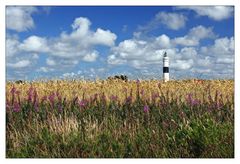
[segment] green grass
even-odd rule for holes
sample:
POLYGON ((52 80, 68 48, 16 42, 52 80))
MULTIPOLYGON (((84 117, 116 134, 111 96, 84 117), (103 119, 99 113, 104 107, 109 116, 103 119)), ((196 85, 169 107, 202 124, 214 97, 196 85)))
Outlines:
POLYGON ((75 100, 65 99, 55 99, 53 109, 50 101, 39 103, 38 110, 34 107, 34 101, 23 100, 20 102, 20 111, 14 111, 14 105, 10 106, 7 110, 6 116, 7 120, 6 135, 6 157, 9 158, 110 158, 234 158, 234 118, 233 101, 222 101, 221 97, 209 98, 204 99, 201 103, 189 103, 189 97, 184 101, 180 101, 179 97, 173 98, 169 97, 168 93, 160 93, 155 100, 142 98, 137 91, 135 100, 122 103, 113 100, 108 103, 100 94, 95 100, 87 100, 87 103, 81 106, 75 100), (144 111, 145 106, 149 107, 149 111, 144 111), (59 105, 63 107, 59 110, 59 105))

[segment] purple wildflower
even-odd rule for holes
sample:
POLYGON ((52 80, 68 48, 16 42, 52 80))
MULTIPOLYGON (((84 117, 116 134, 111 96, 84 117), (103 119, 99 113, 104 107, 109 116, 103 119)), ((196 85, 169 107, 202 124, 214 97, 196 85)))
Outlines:
POLYGON ((10 110, 11 106, 9 101, 6 102, 6 107, 7 111, 10 110))
POLYGON ((58 97, 60 95, 58 90, 57 92, 56 90, 56 94, 54 94, 58 97))
POLYGON ((28 91, 27 93, 28 95, 28 102, 32 102, 33 98, 33 92, 34 90, 32 86, 31 86, 28 91))
POLYGON ((34 105, 37 100, 38 98, 38 95, 36 89, 34 89, 33 95, 33 99, 34 105))
POLYGON ((126 104, 131 104, 132 100, 132 96, 128 96, 125 101, 126 104))
POLYGON ((222 108, 221 107, 221 104, 217 102, 215 104, 215 108, 218 109, 222 108))
POLYGON ((159 93, 152 93, 152 100, 155 101, 158 96, 159 98, 159 93))
POLYGON ((39 110, 39 102, 37 100, 34 104, 34 108, 37 113, 39 110))
POLYGON ((140 80, 138 78, 136 81, 137 86, 139 87, 140 83, 140 80))
POLYGON ((190 93, 191 94, 187 94, 186 99, 188 103, 191 103, 192 99, 192 94, 190 93))
POLYGON ((101 101, 105 103, 107 102, 107 99, 105 94, 103 93, 101 96, 101 101))
POLYGON ((56 94, 52 93, 48 96, 48 98, 51 104, 51 107, 54 108, 54 101, 55 95, 56 94))
POLYGON ((118 97, 119 96, 111 95, 110 99, 113 101, 117 101, 118 97))
POLYGON ((87 100, 83 100, 85 99, 79 101, 79 106, 83 108, 87 105, 88 101, 87 103, 87 100))
POLYGON ((145 105, 144 108, 144 112, 146 113, 150 110, 148 105, 145 105))
POLYGON ((190 104, 192 106, 199 105, 201 103, 200 100, 196 99, 193 98, 191 93, 187 95, 186 99, 189 105, 190 104))
POLYGON ((61 112, 62 110, 62 103, 59 103, 57 107, 58 107, 58 111, 61 112))
POLYGON ((48 98, 50 102, 54 102, 55 95, 56 94, 52 93, 48 96, 48 98))
POLYGON ((13 94, 15 94, 16 90, 15 86, 13 86, 10 92, 13 94))
POLYGON ((14 102, 13 111, 16 112, 20 112, 20 105, 16 102, 14 102))
POLYGON ((201 103, 200 100, 196 99, 193 99, 191 103, 191 105, 195 106, 193 105, 199 105, 201 103))

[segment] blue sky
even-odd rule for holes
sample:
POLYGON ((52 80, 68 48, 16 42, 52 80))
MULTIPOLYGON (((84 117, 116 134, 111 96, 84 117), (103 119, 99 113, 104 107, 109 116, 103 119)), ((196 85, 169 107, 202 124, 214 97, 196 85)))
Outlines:
POLYGON ((228 78, 233 78, 234 68, 234 8, 230 6, 142 6, 135 7, 123 6, 116 6, 76 7, 78 6, 61 7, 7 6, 6 11, 6 58, 7 80, 26 79, 24 80, 60 78, 82 78, 86 79, 105 78, 117 74, 125 74, 132 79, 140 78, 143 79, 162 79, 162 54, 166 51, 170 59, 170 78, 174 79, 193 78, 203 78, 208 79, 219 78, 223 79, 228 78))

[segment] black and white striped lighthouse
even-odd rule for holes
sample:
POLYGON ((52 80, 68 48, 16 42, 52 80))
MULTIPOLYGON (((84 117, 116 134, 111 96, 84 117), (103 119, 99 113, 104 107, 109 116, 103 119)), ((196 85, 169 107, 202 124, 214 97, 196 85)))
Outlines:
POLYGON ((170 81, 169 80, 169 57, 168 59, 167 54, 165 51, 163 58, 163 78, 164 82, 170 81))

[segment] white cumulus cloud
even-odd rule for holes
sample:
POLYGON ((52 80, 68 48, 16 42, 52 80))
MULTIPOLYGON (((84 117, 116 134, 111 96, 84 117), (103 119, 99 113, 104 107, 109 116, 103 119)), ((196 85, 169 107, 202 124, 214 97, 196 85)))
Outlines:
POLYGON ((28 37, 21 42, 14 36, 7 36, 6 45, 7 49, 6 54, 8 56, 7 61, 8 59, 7 67, 12 69, 14 71, 18 68, 22 67, 27 68, 27 67, 32 68, 34 64, 30 65, 27 60, 31 59, 32 63, 38 63, 39 55, 43 54, 47 55, 46 65, 38 69, 39 72, 49 72, 54 70, 59 71, 65 71, 74 67, 81 61, 88 62, 92 62, 96 61, 100 54, 95 48, 97 46, 102 46, 109 47, 114 46, 117 36, 109 30, 105 30, 101 28, 98 28, 94 31, 90 29, 91 23, 89 19, 84 17, 79 17, 74 20, 71 26, 73 30, 69 33, 65 32, 60 33, 58 37, 47 37, 49 38, 33 35, 28 37))
POLYGON ((6 41, 6 55, 7 57, 11 57, 18 53, 19 51, 18 47, 20 43, 18 40, 18 38, 13 36, 7 36, 6 41))
POLYGON ((201 25, 194 27, 191 29, 190 30, 187 35, 186 35, 182 37, 177 37, 173 39, 173 43, 180 45, 187 46, 194 46, 199 45, 199 41, 203 39, 210 38, 214 38, 215 36, 215 35, 212 28, 210 27, 205 27, 201 25))
POLYGON ((83 61, 89 62, 93 62, 96 61, 96 60, 99 55, 100 54, 96 51, 93 52, 88 54, 83 57, 83 61))
POLYGON ((34 27, 34 21, 31 15, 37 11, 37 8, 33 7, 15 6, 8 6, 6 9, 6 25, 7 29, 15 30, 15 31, 19 32, 26 31, 34 27))
POLYGON ((177 30, 181 28, 185 27, 185 24, 187 20, 187 17, 182 14, 177 13, 173 13, 159 12, 155 17, 156 21, 162 22, 160 23, 163 24, 170 29, 175 30, 177 30))
POLYGON ((147 34, 147 33, 160 28, 164 26, 165 27, 172 30, 178 30, 185 27, 188 19, 187 18, 184 14, 177 12, 179 13, 171 12, 158 12, 153 18, 153 19, 144 25, 142 25, 138 26, 138 29, 135 33, 134 31, 134 35, 137 39, 138 38, 143 34, 147 34))
POLYGON ((36 36, 32 35, 34 36, 31 36, 24 40, 23 43, 20 44, 19 47, 22 51, 31 52, 39 52, 39 53, 43 52, 47 52, 49 51, 47 41, 45 38, 43 38, 36 36))
POLYGON ((7 65, 11 68, 23 68, 29 66, 31 64, 29 60, 23 60, 19 61, 15 63, 7 63, 7 65))
POLYGON ((156 38, 156 42, 158 42, 160 47, 163 48, 167 48, 171 46, 171 42, 169 37, 167 35, 164 34, 160 35, 160 36, 156 38))
POLYGON ((233 15, 234 8, 230 6, 187 6, 183 7, 177 7, 180 9, 187 9, 195 11, 199 16, 207 16, 212 19, 218 21, 219 21, 229 18, 233 15))
POLYGON ((234 62, 234 39, 233 37, 227 38, 229 37, 222 37, 224 38, 219 38, 214 41, 214 45, 207 47, 202 47, 200 52, 206 55, 210 56, 216 59, 214 62, 216 63, 225 64, 233 64, 234 62))
POLYGON ((227 38, 229 37, 218 38, 214 33, 212 27, 205 27, 201 25, 192 28, 185 36, 176 38, 171 38, 165 34, 159 36, 148 38, 147 37, 141 38, 134 38, 125 40, 119 43, 119 44, 112 48, 107 61, 110 66, 118 66, 131 67, 137 69, 138 73, 147 77, 151 76, 159 77, 162 73, 162 60, 164 52, 166 51, 170 59, 170 75, 176 78, 182 77, 183 78, 200 76, 209 77, 216 77, 220 78, 229 77, 233 77, 234 51, 234 37, 227 38), (202 47, 199 42, 204 39, 210 39, 215 43, 202 47))

